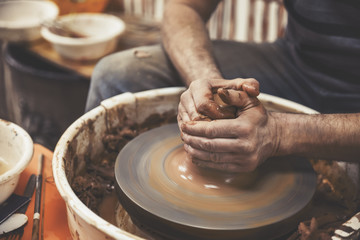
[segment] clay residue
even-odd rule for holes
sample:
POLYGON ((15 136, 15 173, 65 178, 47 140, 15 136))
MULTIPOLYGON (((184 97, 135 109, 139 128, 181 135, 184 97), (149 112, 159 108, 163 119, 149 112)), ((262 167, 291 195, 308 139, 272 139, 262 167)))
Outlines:
POLYGON ((317 183, 317 190, 303 220, 299 223, 298 228, 293 231, 292 235, 285 239, 290 240, 329 240, 334 233, 335 229, 338 229, 345 221, 349 219, 359 210, 360 204, 355 184, 347 175, 345 171, 339 166, 337 162, 320 160, 312 160, 312 165, 318 176, 317 183))
POLYGON ((172 111, 170 112, 166 112, 160 115, 158 114, 153 114, 148 117, 142 124, 130 123, 128 119, 126 119, 123 121, 125 124, 116 128, 110 129, 106 132, 102 140, 106 151, 111 152, 118 152, 131 140, 137 136, 141 133, 160 126, 167 123, 172 123, 176 122, 176 114, 172 111))
POLYGON ((106 151, 111 152, 118 152, 131 140, 136 137, 139 133, 139 131, 138 126, 134 125, 130 126, 125 126, 121 128, 115 129, 109 132, 103 137, 102 141, 105 147, 106 151))
MULTIPOLYGON (((228 173, 220 171, 198 167, 198 166, 192 163, 191 159, 188 158, 183 147, 179 147, 170 153, 164 162, 164 169, 168 178, 178 186, 189 191, 189 192, 196 193, 200 195, 207 195, 223 197, 235 195, 237 191, 256 188, 256 184, 259 177, 259 171, 255 171, 251 172, 238 174, 228 173)), ((157 159, 153 159, 151 166, 151 172, 158 172, 159 168, 153 165, 155 164, 157 159)), ((169 140, 165 145, 169 144, 169 140)), ((154 173, 158 175, 160 173, 154 173)))
MULTIPOLYGON (((152 114, 141 124, 131 123, 128 119, 124 119, 124 125, 113 128, 107 130, 102 139, 105 150, 101 155, 96 157, 96 159, 91 159, 87 156, 82 156, 86 160, 85 168, 79 175, 75 176, 71 184, 71 186, 75 193, 84 204, 93 211, 98 214, 100 204, 103 200, 105 198, 112 194, 114 190, 115 179, 114 174, 114 165, 118 154, 123 147, 130 141, 141 133, 153 128, 169 123, 172 123, 176 121, 176 115, 173 110, 162 114, 152 114)), ((79 156, 74 155, 74 159, 73 162, 79 162, 76 160, 79 156)))
MULTIPOLYGON (((219 211, 217 216, 219 217, 218 224, 222 224, 220 220, 220 214, 229 213, 240 213, 255 209, 263 208, 269 204, 279 201, 290 190, 290 186, 295 185, 295 175, 288 172, 267 171, 264 169, 260 169, 253 172, 237 174, 230 174, 210 169, 201 168, 195 165, 186 157, 186 153, 183 147, 177 147, 182 142, 178 136, 173 138, 167 138, 161 146, 155 146, 153 152, 149 156, 150 167, 149 172, 149 184, 170 203, 181 211, 197 214, 196 217, 204 219, 209 211, 219 211), (175 149, 168 154, 167 149, 175 149), (162 162, 163 156, 167 156, 163 164, 162 162), (164 173, 161 167, 164 163, 164 173), (218 205, 215 210, 214 205, 218 205), (174 190, 174 183, 176 187, 174 190)), ((266 169, 273 169, 278 164, 274 163, 274 167, 270 166, 266 169)), ((258 217, 257 224, 260 224, 258 217)), ((248 221, 244 219, 243 222, 248 221)))
POLYGON ((75 193, 84 204, 98 214, 97 206, 98 207, 100 201, 107 195, 112 193, 114 189, 115 180, 114 175, 114 159, 116 159, 116 154, 112 153, 107 153, 101 156, 101 162, 96 162, 88 161, 86 165, 86 169, 84 173, 80 175, 76 176, 72 184, 72 188, 75 193))

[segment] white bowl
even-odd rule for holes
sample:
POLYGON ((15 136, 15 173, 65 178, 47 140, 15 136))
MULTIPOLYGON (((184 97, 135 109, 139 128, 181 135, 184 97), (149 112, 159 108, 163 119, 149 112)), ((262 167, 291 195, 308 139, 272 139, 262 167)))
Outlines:
POLYGON ((30 162, 33 154, 33 142, 31 138, 27 132, 16 124, 0 119, 0 193, 0 204, 6 200, 14 191, 18 183, 20 175, 23 172, 30 162))
POLYGON ((29 41, 33 41, 41 38, 40 30, 42 22, 54 20, 59 14, 59 10, 56 4, 52 2, 48 1, 30 0, 9 0, 5 1, 0 1, 0 40, 16 42, 29 41))
POLYGON ((75 14, 70 14, 59 17, 55 22, 64 26, 72 31, 87 37, 73 37, 63 36, 50 30, 48 27, 42 27, 41 32, 42 36, 48 41, 50 42, 59 55, 65 58, 75 60, 93 60, 98 59, 110 53, 116 49, 118 41, 118 37, 125 31, 125 23, 119 18, 110 14, 100 13, 77 13, 75 14))
MULTIPOLYGON (((176 119, 177 109, 180 96, 184 88, 175 87, 152 90, 136 93, 125 93, 108 99, 102 102, 101 105, 85 114, 73 123, 64 133, 60 139, 55 149, 52 165, 55 183, 60 194, 66 203, 69 228, 73 237, 79 239, 142 239, 142 236, 134 232, 122 229, 106 221, 87 207, 77 196, 72 189, 71 185, 75 177, 83 172, 88 161, 98 162, 101 155, 105 150, 103 138, 107 133, 128 125, 136 123, 140 125, 150 119, 154 122, 154 119, 164 123, 169 119, 176 119), (160 119, 155 117, 160 115, 160 119)), ((300 113, 315 114, 316 111, 296 103, 286 100, 265 94, 261 94, 259 98, 267 109, 277 111, 300 113)), ((124 223, 118 224, 123 226, 130 224, 124 220, 124 223)), ((117 216, 121 219, 126 219, 126 216, 117 216)), ((126 227, 131 230, 131 225, 126 227)))

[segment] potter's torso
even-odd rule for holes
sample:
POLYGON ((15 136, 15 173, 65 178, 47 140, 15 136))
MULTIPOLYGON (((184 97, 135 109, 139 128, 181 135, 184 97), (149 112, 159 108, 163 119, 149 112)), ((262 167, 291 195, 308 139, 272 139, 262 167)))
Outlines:
POLYGON ((285 37, 293 46, 292 54, 297 59, 310 67, 325 73, 328 72, 335 75, 342 75, 343 80, 351 82, 355 81, 360 82, 360 8, 360 1, 356 0, 283 0, 289 14, 288 25, 285 37))

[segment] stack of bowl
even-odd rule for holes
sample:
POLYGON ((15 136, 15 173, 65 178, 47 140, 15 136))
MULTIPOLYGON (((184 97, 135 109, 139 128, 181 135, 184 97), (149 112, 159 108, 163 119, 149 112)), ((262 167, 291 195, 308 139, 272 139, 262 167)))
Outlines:
POLYGON ((49 1, 27 0, 12 0, 10 1, 0 1, 0 40, 15 42, 24 42, 37 40, 41 38, 40 30, 41 26, 44 21, 51 21, 57 18, 59 11, 58 6, 54 3, 49 1))

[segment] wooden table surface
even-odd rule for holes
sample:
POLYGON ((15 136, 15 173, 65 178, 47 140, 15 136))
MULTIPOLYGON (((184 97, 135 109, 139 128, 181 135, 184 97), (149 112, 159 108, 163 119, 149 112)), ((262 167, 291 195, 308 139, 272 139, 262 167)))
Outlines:
MULTIPOLYGON (((55 185, 52 172, 52 162, 53 152, 39 144, 34 144, 34 153, 31 162, 21 175, 18 185, 15 190, 16 194, 22 195, 26 184, 31 174, 37 174, 38 168, 38 161, 40 153, 44 155, 42 195, 41 204, 41 211, 40 218, 41 222, 40 227, 40 239, 57 240, 68 240, 72 239, 68 226, 66 211, 66 206, 55 185)), ((22 239, 31 239, 33 221, 35 197, 35 191, 25 214, 28 216, 28 221, 24 229, 24 234, 22 239)))

